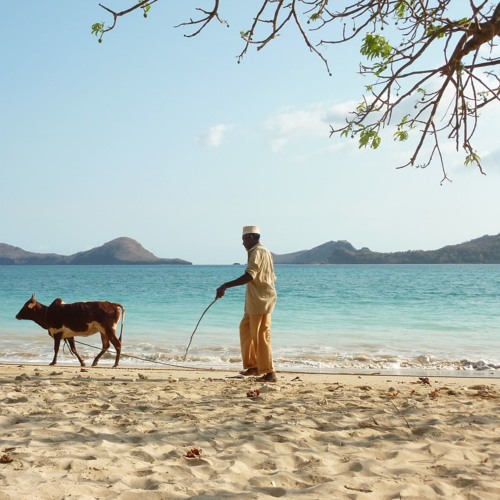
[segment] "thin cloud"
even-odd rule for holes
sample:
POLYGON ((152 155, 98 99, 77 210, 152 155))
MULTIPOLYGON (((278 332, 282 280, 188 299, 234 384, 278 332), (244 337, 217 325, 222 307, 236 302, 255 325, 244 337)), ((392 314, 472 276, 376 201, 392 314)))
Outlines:
POLYGON ((287 108, 278 111, 267 119, 265 123, 265 127, 269 133, 271 148, 274 152, 281 150, 290 142, 295 141, 299 138, 327 138, 330 130, 330 126, 341 121, 344 122, 347 115, 352 110, 355 105, 352 101, 336 104, 326 103, 315 103, 302 108, 287 108))
POLYGON ((490 171, 495 172, 500 171, 500 147, 490 153, 485 154, 482 163, 488 173, 490 171))
POLYGON ((219 124, 209 128, 206 132, 199 135, 197 140, 203 145, 210 148, 215 148, 220 147, 225 138, 227 134, 233 127, 232 125, 224 124, 219 124))

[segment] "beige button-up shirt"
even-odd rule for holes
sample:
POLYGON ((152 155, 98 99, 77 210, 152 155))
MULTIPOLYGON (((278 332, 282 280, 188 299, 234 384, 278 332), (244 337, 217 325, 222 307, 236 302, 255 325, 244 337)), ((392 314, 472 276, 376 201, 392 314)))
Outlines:
POLYGON ((248 251, 248 260, 245 272, 252 276, 252 280, 246 286, 245 311, 248 314, 269 314, 273 311, 277 298, 274 282, 275 283, 276 278, 274 272, 274 266, 271 253, 259 242, 248 251))

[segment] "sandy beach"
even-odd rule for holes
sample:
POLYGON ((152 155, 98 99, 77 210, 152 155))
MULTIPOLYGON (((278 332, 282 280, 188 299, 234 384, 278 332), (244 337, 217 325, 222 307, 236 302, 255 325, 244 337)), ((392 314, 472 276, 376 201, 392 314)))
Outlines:
POLYGON ((0 499, 202 499, 237 498, 430 499, 434 498, 473 499, 500 498, 500 380, 479 378, 429 378, 369 375, 279 373, 278 384, 261 384, 251 378, 239 379, 237 373, 205 370, 80 368, 75 366, 1 365, 0 370, 0 499))

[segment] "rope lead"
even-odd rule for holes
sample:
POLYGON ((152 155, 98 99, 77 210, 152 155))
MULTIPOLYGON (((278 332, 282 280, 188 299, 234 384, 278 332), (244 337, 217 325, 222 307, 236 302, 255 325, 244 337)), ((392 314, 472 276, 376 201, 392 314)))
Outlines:
MULTIPOLYGON (((202 319, 208 310, 218 299, 217 296, 206 308, 199 319, 194 330, 191 335, 188 346, 187 346, 185 354, 182 361, 185 361, 188 353, 189 348, 192 342, 193 337, 202 319)), ((159 361, 143 358, 125 354, 126 353, 121 353, 121 357, 127 357, 144 361, 154 363, 166 365, 168 366, 179 367, 178 365, 171 364, 159 361)), ((95 349, 99 349, 99 348, 79 341, 75 341, 76 343, 90 347, 95 349)), ((67 344, 67 340, 66 342, 65 346, 67 344)), ((69 351, 73 354, 71 350, 69 351)))
POLYGON ((202 314, 198 321, 194 330, 191 335, 188 346, 187 346, 183 361, 185 361, 187 356, 188 352, 190 346, 194 335, 201 321, 205 314, 212 305, 217 301, 218 297, 216 297, 207 307, 202 314))

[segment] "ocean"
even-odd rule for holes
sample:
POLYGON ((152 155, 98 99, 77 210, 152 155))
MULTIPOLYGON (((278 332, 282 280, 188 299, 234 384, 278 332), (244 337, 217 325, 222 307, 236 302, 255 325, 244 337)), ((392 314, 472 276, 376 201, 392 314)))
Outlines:
MULTIPOLYGON (((404 374, 423 376, 435 375, 500 376, 500 265, 276 265, 278 301, 273 317, 272 339, 274 359, 277 371, 404 374)), ((53 354, 53 340, 34 322, 16 320, 15 315, 34 292, 38 301, 48 305, 58 296, 65 301, 107 300, 122 303, 126 310, 120 366, 202 368, 241 370, 238 328, 244 305, 244 287, 233 288, 206 310, 215 298, 215 289, 224 282, 241 276, 245 266, 0 266, 0 362, 34 364, 51 362, 53 354)), ((89 366, 101 343, 98 335, 80 339, 77 348, 89 366)), ((80 366, 67 350, 60 348, 59 363, 80 366)), ((110 353, 101 359, 100 366, 112 366, 115 355, 110 353)))

